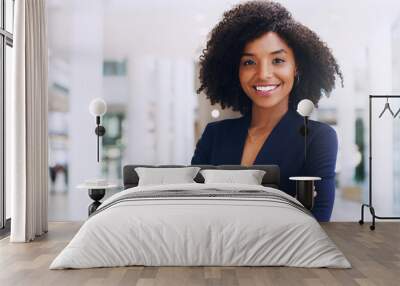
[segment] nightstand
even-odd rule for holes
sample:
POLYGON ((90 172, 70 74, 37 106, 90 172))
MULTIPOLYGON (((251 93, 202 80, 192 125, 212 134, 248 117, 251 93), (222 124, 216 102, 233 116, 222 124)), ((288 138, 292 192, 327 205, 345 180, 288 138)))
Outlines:
POLYGON ((88 194, 91 199, 95 201, 94 202, 88 206, 88 215, 90 216, 101 204, 100 200, 104 197, 106 190, 109 189, 117 188, 120 186, 116 184, 109 184, 97 186, 83 183, 77 186, 78 189, 86 189, 88 190, 88 194))

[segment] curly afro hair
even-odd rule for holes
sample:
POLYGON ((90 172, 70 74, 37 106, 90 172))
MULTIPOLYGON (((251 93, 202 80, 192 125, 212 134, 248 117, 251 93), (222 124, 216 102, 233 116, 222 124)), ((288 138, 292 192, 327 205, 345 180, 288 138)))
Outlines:
POLYGON ((293 50, 299 79, 292 88, 289 98, 289 106, 296 106, 299 101, 306 98, 310 100, 316 105, 323 94, 329 95, 335 86, 336 75, 340 78, 343 87, 343 77, 337 62, 326 44, 320 40, 316 33, 293 19, 289 11, 278 3, 267 1, 251 1, 237 6, 223 14, 223 18, 212 31, 206 47, 200 57, 200 73, 199 77, 201 85, 197 93, 204 91, 212 104, 219 103, 223 109, 229 107, 243 114, 250 112, 252 102, 242 90, 239 79, 239 66, 241 55, 246 44, 260 37, 268 32, 276 32, 288 45, 293 50))

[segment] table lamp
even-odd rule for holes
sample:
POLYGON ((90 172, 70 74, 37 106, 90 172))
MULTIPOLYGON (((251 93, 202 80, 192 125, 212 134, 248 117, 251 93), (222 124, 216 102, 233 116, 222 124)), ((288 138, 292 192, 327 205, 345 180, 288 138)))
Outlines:
POLYGON ((106 103, 103 99, 99 98, 95 98, 90 102, 89 109, 90 113, 96 118, 96 124, 95 133, 97 136, 97 162, 99 162, 99 138, 105 134, 106 130, 100 123, 101 123, 101 116, 102 116, 106 113, 107 107, 106 103))
MULTIPOLYGON (((307 209, 311 210, 314 205, 314 181, 321 180, 321 177, 300 176, 298 177, 289 177, 290 180, 296 181, 296 197, 307 209)), ((304 138, 304 148, 305 164, 307 164, 307 138, 309 133, 308 124, 308 119, 314 109, 313 101, 306 99, 300 101, 297 108, 297 112, 304 117, 304 125, 300 128, 300 133, 304 138)))
POLYGON ((297 112, 302 116, 304 117, 304 126, 300 129, 300 133, 304 136, 305 160, 306 162, 307 160, 307 146, 308 126, 308 119, 314 109, 314 105, 312 101, 308 99, 304 99, 299 102, 297 109, 297 112))

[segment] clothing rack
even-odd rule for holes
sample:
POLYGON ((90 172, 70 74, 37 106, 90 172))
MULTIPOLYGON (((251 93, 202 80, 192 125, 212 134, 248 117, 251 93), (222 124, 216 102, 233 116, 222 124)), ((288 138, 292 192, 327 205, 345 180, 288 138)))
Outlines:
MULTIPOLYGON (((369 95, 369 204, 362 204, 361 209, 361 220, 358 221, 361 226, 364 222, 364 207, 368 207, 372 216, 372 224, 370 227, 371 231, 375 229, 375 219, 389 219, 393 220, 400 219, 400 217, 384 217, 376 215, 375 210, 373 206, 372 199, 372 143, 372 100, 375 98, 386 98, 387 100, 390 98, 400 98, 400 95, 369 95)), ((386 111, 386 104, 384 109, 386 111)), ((383 112, 379 115, 382 116, 383 112)), ((396 116, 398 113, 396 111, 396 116)), ((388 105, 388 100, 387 103, 388 105)), ((393 116, 392 112, 391 113, 393 116)))

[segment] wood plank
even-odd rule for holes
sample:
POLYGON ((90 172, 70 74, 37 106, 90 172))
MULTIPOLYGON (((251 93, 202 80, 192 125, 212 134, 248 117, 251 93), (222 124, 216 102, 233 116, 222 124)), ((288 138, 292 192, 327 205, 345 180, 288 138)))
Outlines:
POLYGON ((400 257, 400 223, 394 222, 379 222, 375 231, 370 231, 367 225, 360 226, 356 223, 325 223, 321 225, 329 236, 343 252, 352 264, 353 269, 318 269, 279 267, 145 267, 141 266, 74 270, 62 270, 52 271, 48 269, 50 263, 67 244, 78 230, 82 224, 71 222, 51 222, 49 226, 49 233, 31 243, 9 243, 8 237, 0 241, 0 285, 64 285, 68 286, 77 285, 125 285, 148 286, 176 286, 185 285, 204 286, 227 285, 231 286, 300 285, 310 286, 329 285, 339 285, 384 286, 399 285, 400 257))

